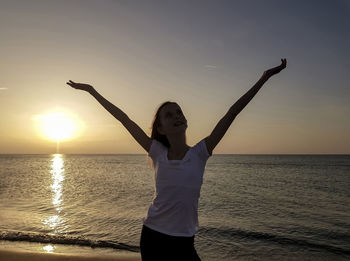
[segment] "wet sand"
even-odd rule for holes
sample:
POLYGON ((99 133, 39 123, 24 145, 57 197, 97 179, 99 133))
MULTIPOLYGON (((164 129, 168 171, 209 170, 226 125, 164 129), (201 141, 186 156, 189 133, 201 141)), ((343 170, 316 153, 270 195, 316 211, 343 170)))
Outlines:
POLYGON ((46 253, 26 251, 21 251, 0 249, 0 260, 13 261, 90 261, 94 260, 99 261, 141 261, 140 254, 134 253, 116 253, 115 256, 98 256, 71 254, 46 253))

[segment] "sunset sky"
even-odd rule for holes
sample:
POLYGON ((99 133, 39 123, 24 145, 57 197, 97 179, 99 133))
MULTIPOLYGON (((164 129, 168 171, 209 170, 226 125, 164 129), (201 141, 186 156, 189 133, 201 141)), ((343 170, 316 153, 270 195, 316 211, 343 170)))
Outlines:
POLYGON ((287 69, 268 81, 252 101, 235 120, 213 153, 249 154, 350 154, 350 50, 350 0, 306 1, 301 0, 179 1, 131 1, 80 0, 72 1, 0 0, 0 153, 56 153, 56 142, 43 137, 43 120, 49 114, 63 114, 77 125, 75 136, 60 143, 60 153, 145 153, 123 126, 115 119, 87 93, 73 89, 65 83, 70 80, 92 84, 98 92, 121 109, 149 135, 152 121, 157 107, 166 100, 175 101, 181 106, 188 121, 187 142, 190 147, 208 135, 233 103, 245 93, 259 78, 266 69, 279 65, 281 58, 287 58, 287 69))

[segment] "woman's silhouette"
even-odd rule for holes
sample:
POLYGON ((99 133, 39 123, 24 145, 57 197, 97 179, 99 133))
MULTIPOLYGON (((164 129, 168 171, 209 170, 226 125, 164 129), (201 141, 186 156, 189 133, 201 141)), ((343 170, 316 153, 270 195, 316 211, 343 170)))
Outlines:
POLYGON ((70 81, 66 83, 76 89, 87 91, 128 130, 133 137, 145 150, 152 159, 156 179, 155 196, 143 223, 140 244, 142 260, 200 260, 194 247, 194 236, 198 228, 198 218, 197 211, 200 192, 205 165, 212 152, 236 117, 251 100, 269 78, 278 73, 286 67, 286 59, 281 59, 281 65, 265 71, 261 77, 252 88, 233 104, 225 115, 217 124, 211 134, 192 147, 186 145, 186 137, 187 121, 179 105, 174 102, 165 102, 158 109, 153 121, 151 138, 147 136, 143 130, 122 111, 99 94, 91 85, 70 81))

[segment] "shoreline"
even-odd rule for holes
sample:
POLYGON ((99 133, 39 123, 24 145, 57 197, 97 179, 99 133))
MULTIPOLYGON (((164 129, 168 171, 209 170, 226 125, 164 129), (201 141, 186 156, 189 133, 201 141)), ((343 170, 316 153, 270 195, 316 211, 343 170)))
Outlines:
POLYGON ((120 253, 116 252, 115 255, 97 255, 75 254, 49 253, 39 252, 20 250, 6 249, 0 248, 0 260, 13 261, 47 261, 63 261, 61 260, 68 261, 90 261, 94 260, 99 261, 141 261, 140 254, 133 253, 121 252, 120 253))
POLYGON ((90 261, 94 260, 99 261, 141 261, 141 257, 139 252, 133 252, 125 250, 119 250, 108 248, 93 248, 86 246, 69 245, 65 244, 44 243, 20 241, 14 241, 0 240, 0 260, 9 261, 64 261, 90 261))

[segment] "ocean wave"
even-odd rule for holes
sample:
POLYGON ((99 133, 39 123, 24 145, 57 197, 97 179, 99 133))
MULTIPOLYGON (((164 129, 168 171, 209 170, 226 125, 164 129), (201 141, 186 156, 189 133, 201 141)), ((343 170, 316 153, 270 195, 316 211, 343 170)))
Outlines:
POLYGON ((320 167, 324 168, 327 167, 338 167, 336 168, 345 167, 349 167, 350 165, 349 164, 335 163, 334 164, 326 163, 312 164, 307 162, 305 163, 289 163, 285 162, 281 163, 274 163, 254 162, 226 162, 222 163, 210 163, 210 166, 216 166, 214 167, 221 166, 238 166, 253 167, 266 166, 270 166, 277 167, 275 166, 284 167, 290 167, 288 166, 297 167, 309 167, 307 168, 320 167))
POLYGON ((248 239, 265 241, 272 242, 284 245, 289 245, 301 247, 306 248, 311 248, 323 250, 336 254, 342 255, 346 255, 346 256, 350 255, 350 249, 346 249, 344 248, 331 245, 314 242, 308 241, 310 240, 291 238, 285 237, 280 235, 261 232, 249 231, 228 228, 228 229, 208 227, 202 227, 198 232, 204 236, 209 236, 210 238, 217 237, 221 237, 227 239, 241 238, 248 239))
POLYGON ((97 240, 93 240, 82 237, 75 237, 64 235, 58 235, 48 234, 29 232, 7 231, 0 231, 0 240, 15 241, 19 241, 34 242, 43 243, 62 244, 84 246, 89 246, 92 248, 110 248, 120 250, 124 250, 134 252, 140 252, 139 247, 123 243, 111 241, 97 240))

